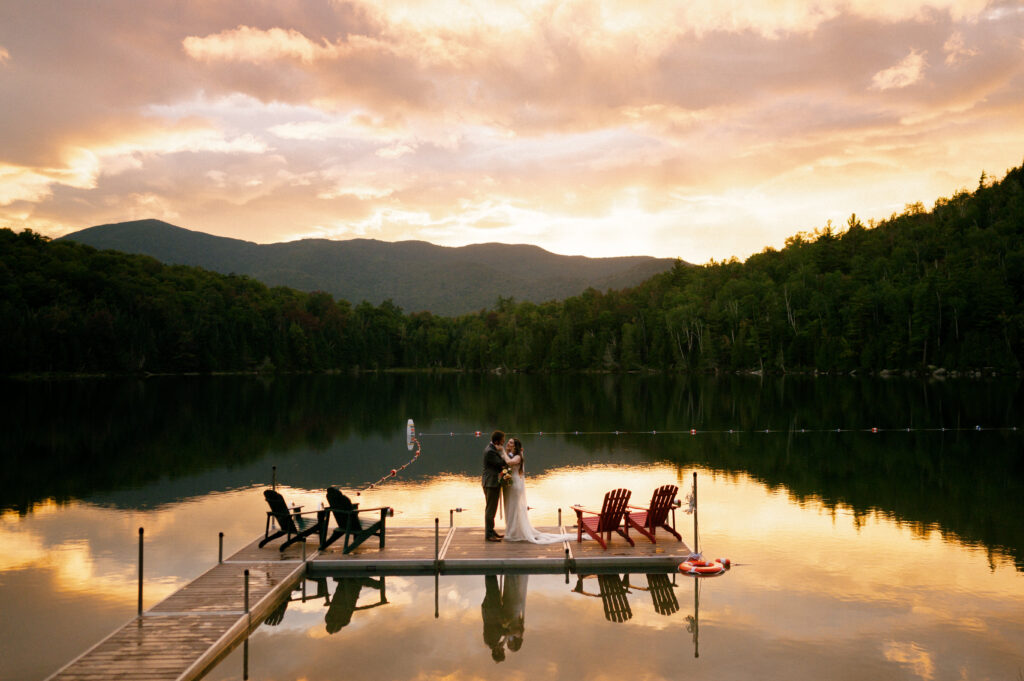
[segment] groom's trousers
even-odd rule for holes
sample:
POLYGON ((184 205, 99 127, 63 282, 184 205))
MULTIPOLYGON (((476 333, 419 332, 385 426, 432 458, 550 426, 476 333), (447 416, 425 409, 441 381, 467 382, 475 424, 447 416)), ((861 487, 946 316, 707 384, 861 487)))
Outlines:
POLYGON ((501 493, 501 488, 497 486, 493 487, 483 487, 486 502, 485 511, 485 538, 495 534, 495 518, 501 493))

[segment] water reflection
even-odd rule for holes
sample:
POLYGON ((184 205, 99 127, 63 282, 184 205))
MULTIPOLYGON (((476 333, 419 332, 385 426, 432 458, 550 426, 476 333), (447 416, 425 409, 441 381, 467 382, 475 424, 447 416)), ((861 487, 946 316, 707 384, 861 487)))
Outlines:
MULTIPOLYGON (((1019 382, 952 382, 646 377, 339 377, 203 378, 10 384, 0 392, 0 603, 0 678, 40 679, 127 621, 135 612, 136 528, 146 526, 146 608, 199 575, 217 560, 217 532, 221 530, 227 556, 263 533, 267 507, 261 493, 275 464, 285 498, 316 509, 328 484, 355 490, 408 458, 402 425, 412 415, 423 434, 424 454, 407 473, 362 498, 361 507, 394 506, 396 526, 429 525, 455 507, 470 507, 455 522, 480 525, 479 441, 471 432, 499 425, 522 436, 530 452, 531 518, 535 525, 554 525, 557 509, 598 499, 606 490, 626 486, 641 500, 670 480, 685 490, 694 469, 701 475, 701 549, 749 564, 700 587, 700 659, 704 672, 737 677, 827 679, 838 669, 858 669, 864 678, 1017 678, 1024 654, 1024 431, 1012 431, 1024 408, 1019 382), (877 423, 881 431, 833 432, 877 423), (610 433, 657 429, 677 434, 610 433), (47 640, 48 657, 34 653, 47 640)), ((670 593, 647 585, 645 576, 618 577, 626 596, 607 612, 598 578, 584 579, 582 596, 556 578, 530 576, 530 639, 498 666, 482 643, 478 608, 487 593, 480 579, 387 579, 387 590, 361 585, 347 623, 333 636, 327 631, 325 598, 291 601, 277 626, 257 630, 250 653, 259 678, 337 678, 337 669, 359 667, 367 678, 489 678, 500 670, 531 678, 672 678, 681 676, 678 649, 697 633, 697 608, 689 608, 681 580, 670 593), (381 641, 401 641, 401 657, 381 641), (609 661, 605 651, 624 648, 629 651, 609 661)), ((330 603, 352 601, 329 579, 330 603)), ((240 657, 230 671, 211 678, 237 677, 240 657)))
MULTIPOLYGON (((548 678, 614 678, 607 670, 622 670, 643 661, 635 671, 651 678, 675 678, 666 666, 685 639, 693 639, 694 657, 698 657, 697 624, 700 580, 667 573, 640 573, 581 575, 568 596, 552 575, 510 574, 482 574, 480 617, 483 647, 467 648, 460 643, 474 626, 463 605, 474 594, 470 584, 480 585, 481 576, 445 577, 446 585, 434 579, 434 588, 443 591, 446 605, 440 621, 430 627, 418 612, 418 597, 362 620, 363 626, 346 639, 313 636, 317 618, 327 623, 326 630, 330 635, 353 623, 353 614, 387 604, 385 580, 398 580, 401 590, 422 594, 430 577, 344 577, 307 579, 271 613, 251 638, 258 662, 251 666, 248 639, 241 658, 242 678, 272 679, 279 678, 330 678, 330 666, 344 660, 355 665, 355 654, 377 655, 379 662, 359 671, 366 678, 483 678, 506 677, 506 672, 480 665, 484 659, 512 666, 507 672, 517 678, 533 678, 532 674, 546 672, 548 678), (605 601, 605 620, 614 624, 607 630, 571 602, 578 593, 605 601), (525 646, 526 602, 531 580, 538 582, 537 630, 525 646), (693 613, 683 610, 676 592, 685 590, 694 594, 693 613), (290 650, 290 662, 259 652, 283 648, 290 650), (638 596, 638 617, 634 619, 630 600, 638 596), (408 662, 408 671, 394 663, 398 658, 408 662), (432 653, 441 641, 440 658, 432 653), (329 579, 337 585, 331 594, 329 579), (295 603, 302 611, 287 609, 295 603), (595 646, 603 653, 594 656, 595 646), (295 638, 305 630, 307 637, 295 638)), ((209 673, 208 680, 237 678, 237 654, 209 673)))
POLYGON ((335 634, 350 624, 353 616, 357 611, 370 609, 388 604, 386 593, 386 578, 382 576, 378 578, 356 576, 332 577, 309 577, 301 581, 299 588, 283 599, 266 617, 263 623, 269 626, 277 626, 283 623, 289 604, 297 602, 306 603, 322 600, 326 610, 324 617, 325 629, 328 634, 335 634), (370 604, 358 605, 363 588, 374 590, 378 593, 378 600, 370 604), (330 591, 329 579, 333 579, 334 591, 330 591), (307 588, 311 582, 315 588, 311 593, 307 588))
POLYGON ((375 578, 346 577, 334 578, 336 588, 325 615, 326 631, 330 634, 336 633, 349 624, 353 615, 356 611, 374 608, 387 604, 385 577, 375 578), (379 600, 372 604, 360 606, 357 605, 361 592, 364 587, 378 591, 379 600))
POLYGON ((484 575, 485 593, 481 606, 481 614, 483 622, 483 641, 491 651, 491 657, 496 662, 504 661, 506 656, 505 649, 514 652, 519 651, 523 644, 525 629, 525 610, 529 576, 525 574, 509 574, 500 576, 496 575, 484 575))
MULTIPOLYGON (((604 609, 605 619, 612 622, 624 622, 634 617, 629 603, 628 594, 634 591, 643 591, 649 593, 655 612, 660 615, 669 616, 679 611, 680 605, 675 593, 677 587, 675 574, 670 575, 666 573, 655 573, 645 574, 646 586, 641 586, 636 575, 628 573, 622 575, 614 574, 578 575, 573 592, 581 595, 600 598, 604 609), (587 591, 586 580, 594 580, 597 585, 597 592, 587 591)), ((698 578, 691 578, 696 582, 698 578)))
POLYGON ((155 508, 208 494, 268 483, 272 464, 292 488, 321 490, 329 484, 358 490, 394 466, 402 445, 401 424, 412 415, 423 433, 424 455, 399 481, 414 484, 449 474, 477 473, 480 441, 467 434, 500 426, 523 437, 531 452, 531 473, 585 466, 671 462, 678 466, 750 475, 772 488, 783 488, 797 500, 851 507, 860 518, 879 511, 926 531, 932 527, 997 551, 1009 551, 1024 570, 1024 525, 1004 520, 1024 516, 1024 429, 1024 392, 1018 380, 934 382, 797 377, 757 380, 749 377, 599 376, 551 377, 412 374, 371 376, 204 377, 23 383, 5 382, 0 393, 0 466, 0 509, 25 514, 42 505, 79 499, 130 510, 155 508))

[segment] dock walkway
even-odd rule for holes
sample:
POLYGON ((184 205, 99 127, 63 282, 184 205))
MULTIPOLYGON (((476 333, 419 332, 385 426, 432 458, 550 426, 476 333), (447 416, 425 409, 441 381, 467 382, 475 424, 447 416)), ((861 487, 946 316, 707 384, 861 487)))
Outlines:
MULTIPOLYGON (((547 573, 646 572, 674 570, 691 552, 685 544, 663 534, 655 545, 640 535, 634 548, 616 535, 606 551, 593 541, 567 541, 546 546, 510 541, 495 543, 483 541, 483 528, 388 527, 384 549, 373 539, 346 556, 339 544, 320 552, 295 544, 282 553, 278 549, 280 540, 258 549, 259 538, 155 606, 135 618, 49 677, 48 681, 143 680, 191 681, 200 678, 245 639, 305 577, 353 574, 480 574, 514 572, 547 573), (244 571, 249 570, 248 612, 246 606, 244 571)), ((537 528, 549 532, 566 532, 565 528, 537 528)))

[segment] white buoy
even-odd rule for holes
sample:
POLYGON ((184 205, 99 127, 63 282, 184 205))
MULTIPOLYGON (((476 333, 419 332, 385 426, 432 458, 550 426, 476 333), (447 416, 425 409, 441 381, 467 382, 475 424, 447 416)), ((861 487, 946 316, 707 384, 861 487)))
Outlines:
POLYGON ((407 426, 407 450, 412 451, 414 447, 413 441, 415 436, 415 428, 414 423, 412 419, 408 419, 407 426))

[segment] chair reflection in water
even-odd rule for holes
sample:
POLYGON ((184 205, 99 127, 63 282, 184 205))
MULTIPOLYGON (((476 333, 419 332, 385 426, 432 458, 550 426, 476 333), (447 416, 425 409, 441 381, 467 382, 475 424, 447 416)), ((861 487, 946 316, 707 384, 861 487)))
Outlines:
POLYGON ((656 613, 667 616, 679 611, 680 606, 674 591, 675 587, 667 573, 646 573, 647 587, 631 584, 632 574, 626 573, 621 578, 618 574, 580 575, 573 591, 583 595, 601 598, 606 619, 613 622, 624 622, 632 618, 632 612, 627 595, 632 590, 648 591, 651 595, 653 605, 656 613), (587 592, 584 588, 584 580, 596 578, 598 585, 598 593, 587 592))
POLYGON ((576 585, 573 591, 587 596, 598 597, 602 600, 605 618, 612 622, 624 622, 632 618, 633 614, 627 596, 628 573, 623 580, 618 574, 601 574, 597 575, 578 576, 576 585), (584 588, 584 580, 590 578, 597 578, 599 593, 588 593, 584 588))
POLYGON ((385 577, 382 576, 376 579, 367 577, 343 577, 333 578, 337 585, 325 616, 326 630, 329 634, 336 633, 351 622, 352 615, 357 611, 370 609, 387 604, 385 577), (362 587, 368 587, 379 591, 379 601, 368 605, 361 606, 357 605, 362 587))
POLYGON ((676 586, 670 580, 669 575, 665 573, 652 573, 646 575, 647 588, 630 584, 630 577, 627 573, 625 581, 627 590, 633 589, 647 591, 651 594, 652 602, 655 610, 658 614, 667 616, 679 611, 680 606, 674 590, 676 586))
POLYGON ((300 596, 293 594, 286 598, 264 619, 264 623, 270 626, 278 626, 283 620, 289 603, 299 601, 304 602, 322 598, 328 607, 325 617, 326 631, 332 635, 349 624, 354 613, 359 610, 365 610, 387 604, 385 577, 376 579, 365 577, 338 577, 333 579, 337 585, 332 596, 329 590, 326 577, 306 578, 302 583, 300 596), (368 605, 357 606, 362 587, 368 587, 379 591, 379 602, 368 605), (316 592, 312 594, 307 593, 305 584, 309 581, 316 583, 316 592))
POLYGON ((283 620, 289 603, 299 601, 304 602, 321 598, 325 598, 325 603, 329 603, 329 592, 326 578, 310 578, 308 577, 301 581, 300 594, 295 596, 293 591, 287 598, 283 598, 276 608, 267 615, 263 622, 270 626, 278 626, 283 620), (308 594, 306 586, 309 581, 316 583, 316 592, 312 594, 308 594))

